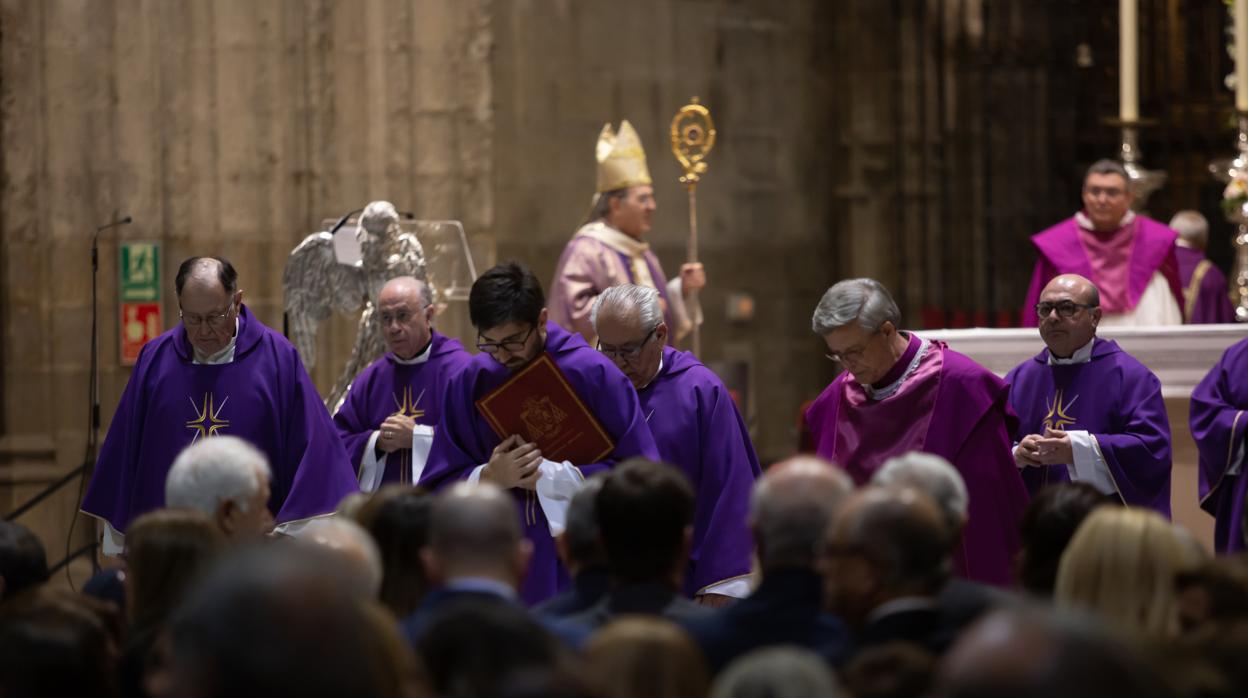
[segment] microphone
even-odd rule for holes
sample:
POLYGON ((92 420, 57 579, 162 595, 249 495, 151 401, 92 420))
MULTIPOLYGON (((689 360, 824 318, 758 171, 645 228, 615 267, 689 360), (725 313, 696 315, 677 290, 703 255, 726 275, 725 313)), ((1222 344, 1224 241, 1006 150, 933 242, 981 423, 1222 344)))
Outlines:
POLYGON ((131 216, 128 215, 123 218, 108 223, 97 227, 92 237, 91 258, 93 273, 98 269, 98 237, 101 232, 108 229, 130 224, 134 221, 131 216))
POLYGON ((127 215, 125 217, 100 226, 95 229, 97 234, 107 229, 119 226, 131 224, 133 220, 131 216, 127 215))

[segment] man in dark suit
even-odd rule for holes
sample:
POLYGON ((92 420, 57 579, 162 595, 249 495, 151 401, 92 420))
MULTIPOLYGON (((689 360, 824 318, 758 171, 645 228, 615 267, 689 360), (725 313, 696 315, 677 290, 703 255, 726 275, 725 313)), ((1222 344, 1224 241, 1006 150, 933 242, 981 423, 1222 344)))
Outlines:
MULTIPOLYGON (((418 645, 430 622, 445 608, 471 603, 487 605, 503 604, 520 607, 519 586, 526 573, 532 553, 532 543, 524 536, 511 496, 494 485, 459 483, 438 496, 431 513, 429 547, 423 551, 422 559, 433 588, 413 614, 402 621, 402 630, 414 648, 418 645)), ((543 623, 547 630, 578 647, 586 637, 583 633, 556 622, 543 623)))
POLYGON ((603 599, 583 612, 567 616, 567 621, 595 630, 618 614, 658 615, 677 622, 710 615, 711 609, 681 597, 682 579, 691 546, 694 497, 692 488, 682 473, 670 466, 637 457, 619 465, 606 475, 596 501, 600 535, 607 555, 612 587, 603 599))
POLYGON ((948 578, 950 566, 948 535, 938 507, 928 496, 910 487, 900 489, 869 487, 852 495, 830 525, 824 546, 825 608, 840 617, 854 630, 855 651, 892 642, 909 642, 939 656, 952 641, 952 630, 942 616, 937 597, 948 578))
POLYGON ((848 630, 840 620, 822 611, 822 579, 816 568, 816 556, 820 540, 836 512, 854 488, 848 475, 820 458, 800 456, 770 467, 758 482, 751 495, 749 521, 761 574, 761 583, 751 595, 708 618, 687 622, 685 627, 701 647, 712 669, 717 672, 737 657, 758 648, 779 645, 796 645, 811 649, 837 664, 848 646, 848 630))
MULTIPOLYGON (((967 519, 968 495, 962 476, 950 462, 937 455, 920 452, 910 452, 900 456, 889 459, 870 481, 872 485, 894 488, 912 487, 925 494, 939 507, 948 533, 950 550, 957 551, 967 519)), ((957 630, 968 626, 988 611, 1000 606, 1016 604, 1018 599, 1010 592, 961 577, 952 576, 938 594, 938 603, 946 624, 957 630)))

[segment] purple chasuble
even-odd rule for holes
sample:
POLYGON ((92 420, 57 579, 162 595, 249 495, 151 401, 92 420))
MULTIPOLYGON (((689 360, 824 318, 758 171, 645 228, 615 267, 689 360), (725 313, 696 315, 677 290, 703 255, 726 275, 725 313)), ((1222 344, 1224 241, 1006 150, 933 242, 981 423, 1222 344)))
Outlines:
POLYGON ((1228 470, 1238 460, 1240 467, 1244 467, 1244 451, 1248 445, 1248 338, 1229 347, 1219 361, 1193 391, 1190 408, 1190 427, 1199 452, 1199 494, 1201 507, 1215 517, 1215 548, 1220 553, 1238 552, 1246 548, 1242 525, 1244 518, 1245 493, 1248 473, 1229 474, 1228 470))
MULTIPOLYGON (((545 348, 579 397, 597 418, 617 445, 608 459, 600 463, 574 464, 586 476, 606 469, 621 460, 636 456, 659 460, 659 454, 641 411, 636 392, 627 378, 607 359, 586 344, 579 334, 569 333, 550 321, 545 348)), ((437 489, 467 478, 476 467, 487 463, 495 447, 502 441, 475 406, 475 401, 506 381, 513 373, 488 355, 480 352, 449 380, 440 423, 436 429, 430 455, 419 484, 437 489)), ((530 605, 543 601, 569 585, 569 578, 557 556, 547 520, 534 491, 513 488, 512 493, 522 517, 526 535, 533 544, 533 557, 521 591, 522 598, 530 605)))
MULTIPOLYGON (((458 340, 441 335, 435 331, 432 335, 428 359, 421 363, 402 363, 389 351, 371 364, 355 378, 341 406, 333 419, 351 462, 358 472, 364 457, 364 451, 373 434, 389 416, 396 414, 412 417, 417 424, 436 426, 440 418, 446 384, 450 376, 463 368, 472 357, 458 340)), ((411 482, 411 449, 400 449, 387 456, 382 484, 411 482)))
MULTIPOLYGON (((1015 442, 1030 434, 1044 434, 1046 428, 1086 431, 1095 438, 1123 504, 1150 508, 1169 518, 1171 485, 1171 434, 1159 380, 1147 367, 1118 347, 1114 341, 1096 338, 1088 363, 1048 365, 1048 348, 1014 368, 1005 378, 1010 387, 1010 403, 1021 421, 1013 436, 1015 442)), ((1047 485, 1071 480, 1066 464, 1021 468, 1023 478, 1033 496, 1047 485)))
POLYGON ((1194 324, 1229 323, 1235 322, 1235 312, 1229 296, 1226 278, 1220 269, 1208 261, 1202 251, 1188 247, 1176 246, 1175 250, 1184 297, 1182 306, 1185 323, 1194 324), (1199 278, 1194 278, 1199 268, 1199 278))
MULTIPOLYGON (((1019 546, 1018 526, 1029 497, 1012 458, 1011 438, 1017 419, 1008 406, 1008 389, 999 378, 969 358, 951 350, 943 342, 932 341, 913 372, 895 393, 876 401, 846 372, 841 373, 813 402, 806 414, 817 454, 843 467, 859 485, 865 484, 887 459, 915 449, 946 457, 962 475, 968 490, 968 520, 953 561, 956 574, 985 583, 1008 587, 1012 582, 1012 563, 1019 546)), ((889 372, 896 377, 904 374, 904 365, 889 372)), ((907 355, 912 357, 916 338, 913 334, 907 355)))
MULTIPOLYGON (((1031 327, 1038 326, 1039 322, 1034 309, 1045 286, 1055 277, 1062 274, 1075 273, 1089 279, 1104 291, 1104 281, 1098 277, 1081 241, 1077 220, 1073 216, 1031 237, 1038 254, 1023 310, 1022 325, 1031 327)), ((1163 224, 1138 214, 1129 225, 1135 226, 1126 289, 1128 307, 1118 310, 1106 308, 1106 312, 1128 312, 1135 308, 1154 275, 1159 272, 1165 277, 1179 306, 1183 307, 1183 294, 1178 273, 1178 265, 1174 252, 1177 233, 1163 224)))
POLYGON ((241 305, 234 360, 222 365, 194 365, 193 350, 181 323, 144 346, 112 420, 81 510, 106 521, 123 533, 133 518, 164 505, 166 473, 181 450, 195 440, 225 434, 245 439, 267 455, 272 471, 270 508, 278 525, 332 512, 345 495, 359 490, 353 472, 327 411, 292 344, 256 319, 241 305))
POLYGON ((748 430, 727 389, 719 378, 689 353, 665 346, 661 371, 639 394, 642 410, 663 460, 681 469, 693 485, 696 498, 691 556, 685 575, 685 593, 692 597, 710 585, 750 574, 753 546, 747 523, 750 491, 761 470, 748 430))

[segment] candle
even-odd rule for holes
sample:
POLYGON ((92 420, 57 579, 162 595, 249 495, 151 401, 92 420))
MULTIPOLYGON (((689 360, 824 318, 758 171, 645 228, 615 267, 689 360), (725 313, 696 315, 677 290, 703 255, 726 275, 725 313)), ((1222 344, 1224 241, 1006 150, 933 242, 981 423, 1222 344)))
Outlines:
POLYGON ((1237 0, 1234 4, 1234 30, 1235 52, 1236 91, 1236 109, 1240 112, 1248 112, 1248 2, 1237 0))
MULTIPOLYGON (((1125 122, 1133 122, 1139 120, 1138 99, 1138 64, 1137 51, 1138 21, 1138 0, 1120 0, 1120 119, 1125 122)), ((1237 7, 1246 3, 1236 2, 1237 7)), ((1248 90, 1244 96, 1248 100, 1248 90)))

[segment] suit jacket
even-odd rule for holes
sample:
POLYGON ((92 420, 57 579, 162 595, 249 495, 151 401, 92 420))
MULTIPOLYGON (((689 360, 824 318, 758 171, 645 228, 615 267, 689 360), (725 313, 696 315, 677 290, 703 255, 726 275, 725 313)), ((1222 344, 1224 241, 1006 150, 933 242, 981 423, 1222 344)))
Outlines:
MULTIPOLYGON (((518 597, 510 597, 491 591, 477 588, 461 589, 443 587, 429 592, 414 613, 400 621, 400 628, 412 648, 416 648, 429 623, 441 609, 456 602, 465 601, 484 604, 495 603, 507 604, 522 608, 518 597)), ((581 648, 588 638, 588 633, 582 628, 557 619, 534 617, 536 622, 574 648, 581 648)))
POLYGON ((682 597, 667 585, 654 582, 618 586, 612 589, 597 603, 583 611, 565 617, 566 621, 591 630, 601 627, 615 616, 625 614, 637 614, 661 616, 677 623, 711 615, 713 610, 682 597))
POLYGON ((609 572, 604 568, 590 568, 577 574, 573 580, 573 587, 534 607, 534 612, 542 616, 562 618, 584 611, 600 601, 608 593, 610 582, 609 572))
POLYGON ((904 609, 887 613, 869 620, 857 635, 855 645, 855 651, 895 642, 907 642, 918 646, 938 657, 950 646, 955 638, 955 630, 947 621, 941 609, 934 602, 930 607, 904 609))
POLYGON ((707 617, 688 621, 683 624, 704 652, 712 671, 717 672, 737 657, 757 648, 780 645, 796 645, 813 650, 832 663, 840 663, 849 648, 849 631, 839 619, 822 611, 822 579, 814 570, 803 568, 787 568, 766 572, 758 589, 748 597, 707 617))

